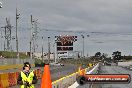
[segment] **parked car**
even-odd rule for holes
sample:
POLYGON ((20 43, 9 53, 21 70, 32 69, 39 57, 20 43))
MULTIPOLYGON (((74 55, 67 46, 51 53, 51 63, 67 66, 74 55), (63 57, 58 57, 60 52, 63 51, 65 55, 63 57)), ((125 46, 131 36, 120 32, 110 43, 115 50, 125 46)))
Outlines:
POLYGON ((59 66, 64 66, 64 64, 56 62, 52 62, 54 63, 50 63, 50 65, 59 66))

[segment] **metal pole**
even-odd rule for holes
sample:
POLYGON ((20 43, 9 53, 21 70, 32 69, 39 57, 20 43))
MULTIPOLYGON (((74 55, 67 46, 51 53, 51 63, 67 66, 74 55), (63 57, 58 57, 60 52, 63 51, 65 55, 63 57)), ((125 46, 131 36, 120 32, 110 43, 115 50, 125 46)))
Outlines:
POLYGON ((55 64, 57 61, 58 56, 57 47, 57 42, 55 40, 55 56, 54 54, 55 58, 55 64))
POLYGON ((48 37, 48 63, 50 63, 50 42, 49 41, 50 37, 48 37))
POLYGON ((32 55, 31 48, 31 40, 30 42, 30 59, 32 59, 32 55))
POLYGON ((43 52, 43 36, 42 39, 42 62, 44 62, 43 57, 44 57, 43 52))
POLYGON ((35 44, 34 33, 33 34, 32 38, 33 36, 33 52, 32 53, 34 59, 35 51, 35 44))
POLYGON ((17 30, 17 7, 16 10, 16 44, 17 56, 18 58, 18 43, 17 30))
POLYGON ((83 59, 84 57, 84 35, 81 35, 83 39, 83 59))
POLYGON ((5 39, 4 42, 4 51, 6 51, 5 44, 5 39))
POLYGON ((4 40, 4 52, 6 49, 5 44, 6 40, 6 26, 4 27, 0 27, 5 29, 4 31, 5 33, 4 40))
POLYGON ((2 29, 1 32, 1 52, 2 50, 2 41, 3 43, 2 39, 3 41, 2 36, 2 29))
MULTIPOLYGON (((89 57, 89 53, 87 48, 87 59, 89 57)), ((87 38, 91 36, 89 35, 87 35, 87 38)))
POLYGON ((30 37, 30 59, 32 59, 32 52, 31 49, 32 51, 31 47, 32 35, 32 14, 31 17, 31 24, 30 37))
POLYGON ((21 14, 17 14, 17 7, 16 10, 16 46, 17 54, 17 58, 19 58, 19 54, 18 47, 18 35, 17 24, 17 20, 19 19, 19 15, 21 14))
POLYGON ((6 26, 4 27, 5 29, 5 35, 4 46, 4 51, 6 51, 6 26))
POLYGON ((59 36, 55 36, 55 61, 56 63, 58 59, 58 55, 57 44, 57 37, 59 36))
POLYGON ((85 54, 84 47, 84 36, 83 39, 83 59, 84 57, 84 52, 85 54))

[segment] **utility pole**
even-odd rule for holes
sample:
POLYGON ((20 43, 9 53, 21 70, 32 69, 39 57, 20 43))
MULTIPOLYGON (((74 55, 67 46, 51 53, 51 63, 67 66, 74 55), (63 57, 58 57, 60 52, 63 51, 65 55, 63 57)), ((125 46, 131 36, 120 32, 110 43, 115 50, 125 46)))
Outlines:
POLYGON ((2 37, 3 39, 2 34, 2 29, 1 32, 1 52, 2 50, 2 44, 3 40, 2 37))
POLYGON ((54 44, 53 43, 54 51, 54 61, 56 64, 57 60, 56 62, 57 58, 57 47, 56 43, 57 45, 56 40, 54 44))
POLYGON ((56 51, 55 58, 55 62, 57 62, 58 56, 57 46, 57 42, 55 40, 55 53, 56 51))
POLYGON ((44 57, 43 52, 43 36, 42 39, 42 63, 44 61, 43 58, 44 57))
MULTIPOLYGON (((36 53, 36 48, 38 48, 37 42, 38 36, 38 31, 37 20, 39 19, 35 20, 33 18, 31 14, 31 29, 30 42, 30 55, 32 51, 33 56, 32 56, 33 58, 35 51, 36 53), (33 33, 32 31, 33 28, 33 33), (33 47, 32 48, 32 46, 33 46, 33 47)), ((30 56, 30 58, 31 58, 31 57, 30 56)))
POLYGON ((20 14, 17 13, 17 7, 16 9, 16 46, 17 54, 17 58, 19 58, 19 53, 18 49, 19 51, 18 46, 18 32, 17 25, 17 21, 19 18, 20 14))
POLYGON ((12 38, 11 34, 11 30, 13 26, 11 26, 10 21, 11 20, 6 18, 6 24, 7 22, 6 29, 6 34, 7 46, 7 50, 10 51, 11 51, 11 42, 12 38))
POLYGON ((38 20, 39 19, 35 20, 35 25, 34 23, 35 28, 35 32, 34 30, 35 36, 35 53, 38 47, 37 41, 38 37, 38 32, 39 34, 38 29, 38 21, 37 23, 38 20))
POLYGON ((81 35, 83 39, 83 59, 84 57, 84 35, 81 35))
POLYGON ((50 63, 50 42, 49 41, 50 37, 48 37, 48 63, 50 63))
POLYGON ((33 57, 34 59, 35 51, 35 34, 33 32, 32 36, 33 40, 32 45, 33 43, 32 51, 33 49, 32 55, 33 53, 33 57))
POLYGON ((30 59, 32 59, 32 29, 33 25, 32 14, 31 16, 31 24, 30 37, 30 59))
POLYGON ((4 30, 5 33, 4 40, 4 52, 6 49, 5 45, 6 37, 6 26, 0 28, 4 28, 5 32, 4 30))

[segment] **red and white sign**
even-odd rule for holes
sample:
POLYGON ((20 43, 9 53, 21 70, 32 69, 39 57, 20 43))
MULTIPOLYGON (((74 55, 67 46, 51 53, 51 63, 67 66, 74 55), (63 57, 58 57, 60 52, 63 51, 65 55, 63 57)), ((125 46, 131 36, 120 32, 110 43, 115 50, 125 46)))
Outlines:
POLYGON ((129 83, 131 79, 130 75, 126 74, 87 74, 89 75, 85 75, 85 77, 88 83, 92 83, 90 82, 95 83, 129 83))

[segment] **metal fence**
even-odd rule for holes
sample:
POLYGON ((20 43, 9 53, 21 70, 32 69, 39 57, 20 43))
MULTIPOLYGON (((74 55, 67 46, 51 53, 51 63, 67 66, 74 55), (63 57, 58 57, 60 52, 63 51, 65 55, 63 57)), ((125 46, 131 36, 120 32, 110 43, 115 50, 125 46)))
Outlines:
POLYGON ((23 64, 25 62, 29 62, 30 64, 34 64, 35 62, 35 60, 33 59, 13 59, 15 58, 11 59, 13 58, 8 59, 2 58, 4 59, 0 59, 0 65, 8 65, 19 64, 23 64))

